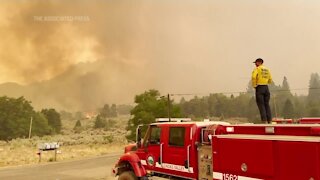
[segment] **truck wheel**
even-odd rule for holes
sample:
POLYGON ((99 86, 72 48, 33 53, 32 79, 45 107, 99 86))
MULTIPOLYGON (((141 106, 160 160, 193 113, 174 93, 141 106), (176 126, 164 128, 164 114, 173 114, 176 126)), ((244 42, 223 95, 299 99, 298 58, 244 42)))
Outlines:
POLYGON ((119 175, 119 176, 118 180, 138 180, 138 179, 135 174, 131 171, 126 171, 122 173, 119 175))

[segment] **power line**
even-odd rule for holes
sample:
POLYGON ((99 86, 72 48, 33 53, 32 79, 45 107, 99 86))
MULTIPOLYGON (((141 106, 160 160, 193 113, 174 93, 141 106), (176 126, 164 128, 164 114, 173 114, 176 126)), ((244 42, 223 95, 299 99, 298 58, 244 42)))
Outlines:
MULTIPOLYGON (((225 91, 225 92, 205 93, 170 93, 170 96, 193 96, 202 95, 202 96, 210 94, 237 94, 246 93, 250 93, 252 92, 244 91, 230 91, 232 92, 225 91)), ((281 89, 277 90, 270 90, 270 92, 285 92, 296 91, 313 90, 320 90, 320 88, 293 88, 295 89, 285 90, 281 89)))

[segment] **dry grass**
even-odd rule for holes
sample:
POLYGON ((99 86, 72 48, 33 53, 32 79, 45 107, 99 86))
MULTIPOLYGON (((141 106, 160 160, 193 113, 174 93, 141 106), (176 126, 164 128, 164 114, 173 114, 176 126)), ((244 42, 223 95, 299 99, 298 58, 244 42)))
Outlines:
MULTIPOLYGON (((124 145, 106 145, 108 144, 102 145, 97 144, 95 145, 82 145, 62 146, 60 149, 61 153, 57 154, 57 161, 76 159, 80 159, 88 157, 92 157, 106 154, 114 152, 122 152, 124 145)), ((2 148, 2 151, 0 151, 0 167, 7 166, 12 166, 30 164, 39 164, 39 157, 37 154, 37 149, 32 147, 23 147, 17 148, 8 147, 2 148)), ((41 162, 50 162, 54 160, 54 151, 46 151, 42 153, 42 157, 41 162)))
MULTIPOLYGON (((74 159, 78 159, 97 156, 115 152, 123 152, 124 146, 128 143, 125 137, 127 132, 125 129, 128 118, 123 117, 113 120, 114 124, 107 130, 92 130, 93 123, 93 119, 83 121, 83 131, 79 133, 75 133, 72 129, 75 123, 76 122, 63 122, 63 135, 48 136, 42 137, 33 137, 30 139, 15 139, 9 142, 0 141, 0 167, 33 164, 39 163, 39 157, 37 154, 39 144, 47 142, 57 142, 61 145, 59 149, 60 153, 57 154, 57 159, 58 161, 74 159)), ((41 162, 50 162, 54 160, 54 151, 46 151, 42 153, 42 157, 41 162)))

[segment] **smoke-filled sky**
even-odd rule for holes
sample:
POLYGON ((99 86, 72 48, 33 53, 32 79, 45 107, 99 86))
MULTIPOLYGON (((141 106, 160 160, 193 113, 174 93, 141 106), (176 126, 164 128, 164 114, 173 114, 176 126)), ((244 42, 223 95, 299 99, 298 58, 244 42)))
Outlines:
POLYGON ((97 83, 109 83, 103 82, 104 76, 107 81, 120 81, 128 83, 128 87, 122 86, 106 86, 106 92, 112 92, 113 101, 129 102, 133 100, 132 95, 151 88, 157 89, 164 93, 206 93, 240 91, 245 91, 254 65, 252 62, 259 57, 264 58, 266 66, 270 68, 276 84, 281 84, 283 76, 287 76, 291 88, 307 88, 311 72, 320 72, 320 0, 156 0, 74 0, 70 1, 60 0, 53 1, 33 0, 1 0, 0 9, 0 82, 17 82, 21 84, 27 84, 49 80, 63 73, 78 63, 94 63, 98 61, 104 62, 104 68, 97 83), (122 94, 126 92, 130 93, 130 98, 122 94), (117 90, 122 87, 122 91, 117 90))

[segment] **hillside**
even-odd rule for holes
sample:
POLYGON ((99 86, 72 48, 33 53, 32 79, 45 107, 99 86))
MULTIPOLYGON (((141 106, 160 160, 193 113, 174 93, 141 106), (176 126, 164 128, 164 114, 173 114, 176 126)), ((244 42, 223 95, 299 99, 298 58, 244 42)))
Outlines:
POLYGON ((27 85, 20 85, 16 83, 5 83, 0 85, 0 96, 5 96, 16 97, 23 96, 32 101, 32 105, 37 109, 45 107, 51 107, 60 110, 78 111, 79 110, 93 110, 107 103, 129 103, 133 102, 134 95, 144 90, 143 86, 147 85, 146 77, 143 77, 131 69, 130 65, 126 63, 114 63, 115 61, 100 60, 94 62, 82 63, 72 66, 65 72, 53 78, 48 80, 27 85))

